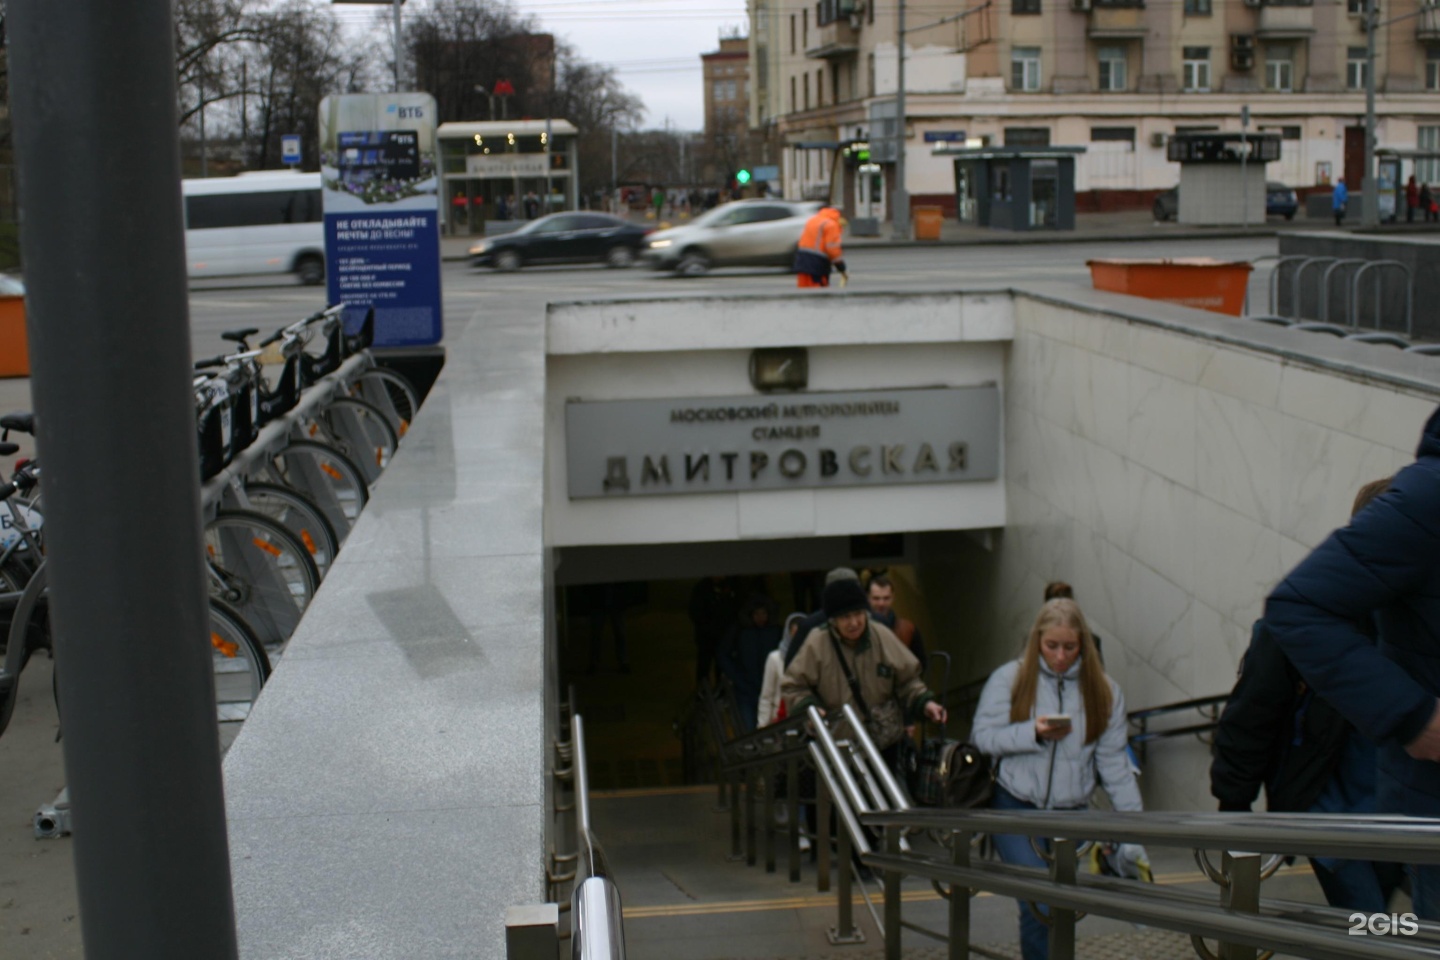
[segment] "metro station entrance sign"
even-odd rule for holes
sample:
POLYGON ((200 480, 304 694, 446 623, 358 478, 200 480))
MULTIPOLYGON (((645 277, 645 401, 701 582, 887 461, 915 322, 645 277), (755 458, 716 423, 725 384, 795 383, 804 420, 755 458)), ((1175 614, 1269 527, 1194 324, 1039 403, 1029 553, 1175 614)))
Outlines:
POLYGON ((566 405, 566 445, 569 499, 837 487, 877 486, 991 480, 999 476, 1000 406, 997 386, 970 387, 592 402, 572 401, 566 405))

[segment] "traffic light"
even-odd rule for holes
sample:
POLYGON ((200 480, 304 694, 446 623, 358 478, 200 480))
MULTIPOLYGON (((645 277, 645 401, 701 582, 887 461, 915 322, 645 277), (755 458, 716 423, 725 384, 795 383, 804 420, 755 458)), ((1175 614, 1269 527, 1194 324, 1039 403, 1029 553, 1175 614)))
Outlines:
POLYGON ((739 185, 743 186, 747 184, 751 181, 751 172, 747 169, 739 169, 735 175, 735 180, 739 185))

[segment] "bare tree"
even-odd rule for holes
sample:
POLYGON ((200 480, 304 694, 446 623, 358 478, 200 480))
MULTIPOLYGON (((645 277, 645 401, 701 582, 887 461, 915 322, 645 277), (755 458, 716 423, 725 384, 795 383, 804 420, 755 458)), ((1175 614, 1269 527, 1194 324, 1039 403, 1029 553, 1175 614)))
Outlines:
POLYGON ((537 32, 534 19, 520 16, 505 0, 435 0, 427 7, 416 10, 405 24, 404 45, 414 66, 416 87, 435 96, 441 121, 470 120, 489 117, 491 98, 500 81, 508 81, 515 91, 502 106, 510 118, 547 115, 555 72, 555 49, 552 37, 537 32))

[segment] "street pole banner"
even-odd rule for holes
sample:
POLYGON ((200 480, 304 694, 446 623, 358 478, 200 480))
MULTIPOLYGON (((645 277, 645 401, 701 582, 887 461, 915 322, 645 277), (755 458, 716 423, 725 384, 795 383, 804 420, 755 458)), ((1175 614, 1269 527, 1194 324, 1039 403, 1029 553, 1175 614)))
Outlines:
POLYGON ((329 301, 375 307, 375 346, 429 345, 443 338, 435 98, 422 93, 328 95, 320 104, 320 147, 329 301))

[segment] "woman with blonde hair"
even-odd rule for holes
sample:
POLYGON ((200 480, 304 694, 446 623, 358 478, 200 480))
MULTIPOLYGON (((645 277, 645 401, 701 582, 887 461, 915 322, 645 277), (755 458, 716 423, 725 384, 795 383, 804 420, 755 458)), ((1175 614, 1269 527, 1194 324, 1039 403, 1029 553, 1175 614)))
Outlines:
MULTIPOLYGON (((993 809, 1083 810, 1087 807, 1098 778, 1116 810, 1135 811, 1143 809, 1134 771, 1127 755, 1127 725, 1123 696, 1117 684, 1106 675, 1082 612, 1074 600, 1061 598, 1045 602, 1034 622, 1020 658, 999 667, 984 685, 971 733, 976 746, 997 764, 993 809)), ((1045 960, 1048 954, 1048 929, 1023 900, 1020 904, 1020 935, 1023 960, 1045 960)), ((1026 835, 997 835, 992 838, 1003 862, 1042 868, 1046 866, 1026 835)))

